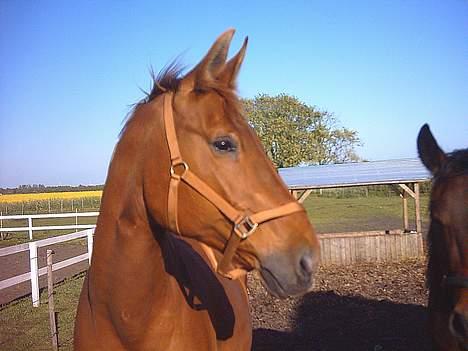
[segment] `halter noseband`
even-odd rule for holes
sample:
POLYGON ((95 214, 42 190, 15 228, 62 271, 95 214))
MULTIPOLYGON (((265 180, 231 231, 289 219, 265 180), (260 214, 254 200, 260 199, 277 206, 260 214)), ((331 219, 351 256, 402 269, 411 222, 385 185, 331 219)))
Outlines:
POLYGON ((225 247, 222 259, 216 269, 218 273, 227 278, 232 279, 236 277, 236 270, 228 272, 228 268, 235 253, 242 240, 246 239, 255 232, 260 224, 267 221, 295 213, 304 211, 304 208, 296 202, 292 202, 267 210, 262 211, 249 215, 243 210, 239 210, 234 207, 191 171, 188 164, 183 161, 178 144, 174 123, 172 104, 173 92, 168 92, 164 94, 164 102, 163 113, 166 136, 169 149, 171 166, 170 167, 170 178, 168 196, 168 226, 171 231, 180 234, 177 215, 178 205, 178 187, 181 181, 184 182, 196 191, 211 203, 233 223, 233 228, 232 233, 225 247))

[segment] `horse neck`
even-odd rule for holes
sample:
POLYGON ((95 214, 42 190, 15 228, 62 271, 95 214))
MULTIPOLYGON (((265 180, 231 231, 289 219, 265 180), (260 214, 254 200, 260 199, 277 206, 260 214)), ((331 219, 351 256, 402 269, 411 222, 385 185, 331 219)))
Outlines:
MULTIPOLYGON (((95 271, 104 272, 103 278, 99 278, 99 284, 104 286, 103 291, 128 288, 132 292, 141 294, 140 298, 146 298, 145 294, 150 292, 155 281, 160 281, 166 278, 161 249, 157 239, 164 235, 164 229, 151 220, 145 200, 143 189, 143 167, 146 160, 144 154, 147 148, 146 143, 148 134, 152 132, 151 128, 146 128, 145 118, 154 117, 140 111, 127 126, 123 135, 116 147, 109 169, 101 205, 101 210, 96 229, 91 274, 95 271)), ((165 194, 158 194, 161 201, 165 198, 165 194)))

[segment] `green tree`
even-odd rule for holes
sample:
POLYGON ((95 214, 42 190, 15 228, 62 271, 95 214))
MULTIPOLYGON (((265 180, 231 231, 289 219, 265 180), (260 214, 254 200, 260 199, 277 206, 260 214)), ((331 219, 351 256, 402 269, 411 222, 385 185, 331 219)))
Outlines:
POLYGON ((340 163, 359 160, 354 148, 360 144, 357 132, 340 126, 338 121, 331 113, 319 110, 300 101, 295 97, 284 94, 273 96, 261 94, 254 98, 243 100, 244 106, 248 120, 259 136, 267 153, 277 167, 289 167, 301 164, 317 164, 340 163))

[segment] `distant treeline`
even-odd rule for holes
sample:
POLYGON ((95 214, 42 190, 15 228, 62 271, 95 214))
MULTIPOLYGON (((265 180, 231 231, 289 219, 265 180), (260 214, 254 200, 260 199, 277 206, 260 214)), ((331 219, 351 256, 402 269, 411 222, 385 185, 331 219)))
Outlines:
POLYGON ((46 186, 42 184, 28 184, 26 185, 21 185, 16 188, 0 188, 0 194, 14 194, 37 193, 65 192, 74 191, 88 191, 103 190, 104 185, 89 185, 67 186, 46 186))

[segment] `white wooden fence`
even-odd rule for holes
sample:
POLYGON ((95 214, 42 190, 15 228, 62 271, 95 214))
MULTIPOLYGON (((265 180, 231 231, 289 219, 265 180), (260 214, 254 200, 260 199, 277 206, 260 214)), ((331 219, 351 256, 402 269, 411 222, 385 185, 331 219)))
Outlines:
POLYGON ((88 229, 96 227, 94 224, 78 224, 78 217, 97 217, 99 214, 99 212, 83 212, 81 213, 77 212, 75 213, 47 214, 27 215, 14 215, 0 216, 0 233, 11 232, 29 232, 29 240, 33 240, 33 232, 42 230, 51 230, 88 229), (75 218, 75 224, 65 225, 34 226, 33 219, 48 219, 50 218, 75 218), (3 222, 6 220, 27 220, 28 224, 27 226, 11 227, 7 228, 3 228, 3 222))
MULTIPOLYGON (((94 228, 90 228, 78 232, 45 239, 8 247, 0 249, 0 257, 18 253, 20 252, 29 251, 30 271, 26 273, 0 281, 0 290, 4 289, 29 280, 31 281, 32 300, 33 306, 38 307, 40 303, 39 294, 39 276, 43 275, 47 273, 47 267, 38 268, 38 248, 81 238, 87 238, 87 246, 88 252, 53 264, 53 269, 54 271, 88 259, 90 263, 92 252, 94 228)), ((69 228, 52 228, 55 229, 71 229, 69 228)), ((7 229, 11 231, 11 227, 7 229)), ((62 226, 54 226, 57 227, 64 227, 62 226)))

